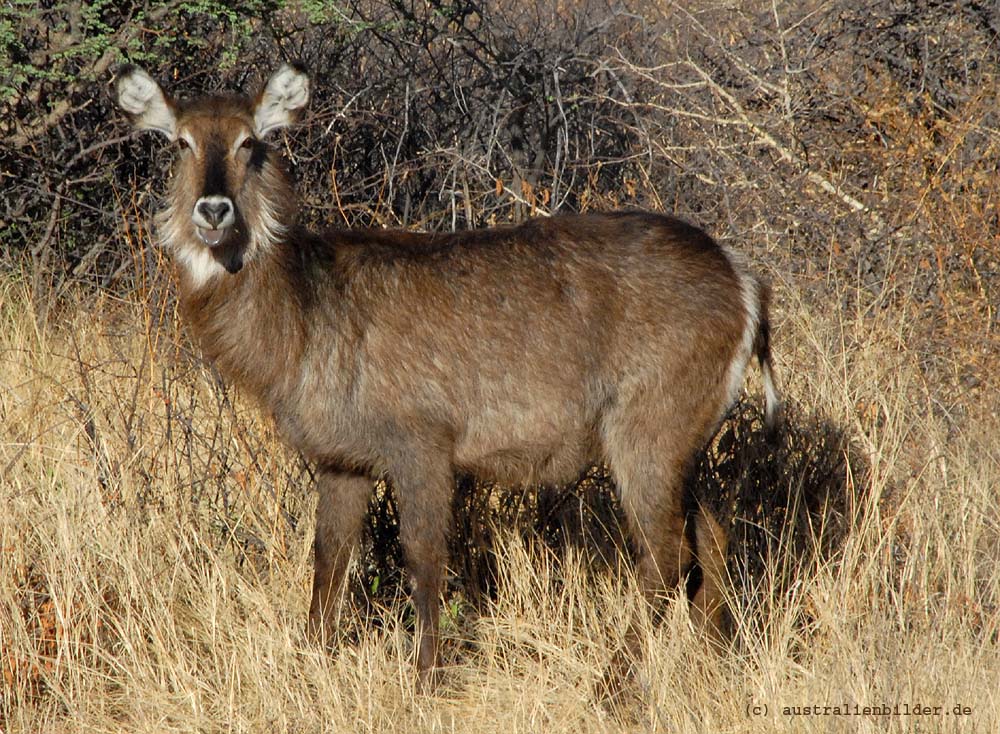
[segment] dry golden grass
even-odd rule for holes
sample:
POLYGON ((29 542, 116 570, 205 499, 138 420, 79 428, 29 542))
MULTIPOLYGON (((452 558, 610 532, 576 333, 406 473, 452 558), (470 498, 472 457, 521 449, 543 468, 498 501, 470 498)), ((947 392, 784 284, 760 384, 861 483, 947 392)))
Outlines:
POLYGON ((389 615, 386 627, 374 630, 345 617, 345 642, 330 655, 303 640, 308 597, 312 500, 301 460, 283 447, 254 407, 228 392, 192 357, 158 284, 139 286, 131 300, 72 296, 39 328, 22 281, 8 277, 0 291, 0 731, 287 732, 588 732, 625 730, 675 732, 1000 731, 1000 446, 996 421, 951 432, 935 415, 909 344, 906 314, 871 317, 820 313, 795 300, 795 283, 779 284, 776 352, 786 393, 848 427, 872 461, 868 505, 837 562, 817 562, 765 620, 735 609, 743 634, 734 652, 715 654, 690 630, 683 603, 669 607, 661 624, 648 626, 641 698, 627 722, 615 720, 595 701, 594 687, 637 602, 635 587, 530 553, 513 538, 503 542, 499 601, 483 615, 460 611, 446 616, 447 682, 436 696, 416 694, 405 615, 389 615), (899 715, 790 715, 784 707, 899 706, 899 715), (940 713, 913 714, 914 706, 941 707, 940 713))

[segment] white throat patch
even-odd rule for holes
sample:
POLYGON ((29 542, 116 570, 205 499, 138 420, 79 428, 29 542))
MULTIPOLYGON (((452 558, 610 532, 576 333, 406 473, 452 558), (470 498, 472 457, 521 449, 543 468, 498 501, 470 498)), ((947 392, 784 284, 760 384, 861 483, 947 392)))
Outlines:
POLYGON ((207 248, 199 246, 189 246, 176 251, 176 256, 179 264, 185 269, 189 276, 193 287, 197 289, 203 286, 216 276, 226 274, 225 268, 216 260, 207 248))
POLYGON ((202 287, 217 276, 226 274, 225 267, 214 258, 209 249, 200 243, 186 238, 179 229, 177 222, 177 214, 173 207, 169 207, 156 216, 157 234, 162 246, 170 252, 179 267, 183 269, 189 278, 193 288, 197 289, 202 287))

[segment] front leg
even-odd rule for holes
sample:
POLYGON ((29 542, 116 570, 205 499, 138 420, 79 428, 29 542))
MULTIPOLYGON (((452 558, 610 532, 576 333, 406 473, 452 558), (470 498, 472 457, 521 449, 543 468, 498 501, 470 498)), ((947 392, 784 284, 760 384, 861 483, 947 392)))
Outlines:
POLYGON ((435 669, 439 664, 438 648, 440 603, 447 553, 446 536, 452 521, 453 473, 449 464, 441 457, 425 453, 418 459, 396 469, 391 475, 399 508, 399 528, 416 616, 416 656, 420 687, 426 690, 433 687, 436 677, 435 669))
POLYGON ((328 468, 320 468, 317 477, 318 502, 316 512, 316 530, 314 542, 315 568, 308 628, 310 637, 327 645, 335 626, 335 617, 344 593, 346 572, 351 555, 358 542, 361 527, 372 491, 372 482, 366 477, 338 472, 328 468))

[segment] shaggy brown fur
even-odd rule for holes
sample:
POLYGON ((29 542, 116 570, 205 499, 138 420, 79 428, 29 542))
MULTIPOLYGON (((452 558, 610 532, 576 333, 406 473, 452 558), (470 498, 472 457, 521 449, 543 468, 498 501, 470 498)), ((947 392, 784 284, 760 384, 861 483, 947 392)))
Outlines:
POLYGON ((720 609, 725 533, 706 513, 682 505, 684 473, 730 407, 754 349, 766 370, 769 415, 776 408, 767 345, 767 291, 738 258, 698 229, 665 215, 625 212, 534 219, 518 226, 452 234, 420 234, 382 230, 309 232, 294 222, 297 205, 276 153, 259 138, 272 127, 288 123, 307 98, 308 80, 296 69, 285 66, 257 99, 212 97, 185 104, 170 100, 141 70, 125 69, 117 80, 119 100, 138 127, 157 129, 183 145, 159 231, 179 263, 182 308, 209 359, 271 411, 284 437, 320 466, 310 630, 325 638, 375 477, 391 479, 400 508, 400 528, 418 621, 417 668, 426 673, 437 664, 438 612, 454 476, 458 470, 507 484, 567 483, 595 462, 610 466, 636 543, 640 581, 650 597, 677 584, 695 563, 705 575, 692 603, 697 616, 711 619, 720 609), (214 231, 194 214, 204 201, 234 208, 232 223, 214 231))

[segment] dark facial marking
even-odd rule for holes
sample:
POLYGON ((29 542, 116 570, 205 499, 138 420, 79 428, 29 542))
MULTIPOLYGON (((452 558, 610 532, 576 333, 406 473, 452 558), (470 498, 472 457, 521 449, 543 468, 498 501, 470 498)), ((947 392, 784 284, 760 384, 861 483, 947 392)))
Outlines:
POLYGON ((248 165, 252 170, 260 172, 267 158, 267 145, 260 141, 254 140, 248 165))
POLYGON ((215 195, 228 196, 226 174, 226 152, 223 146, 213 141, 206 149, 205 160, 205 178, 202 196, 208 196, 215 195))
POLYGON ((233 238, 229 241, 225 242, 216 248, 212 249, 212 253, 216 260, 220 262, 230 274, 236 274, 243 268, 244 262, 244 244, 237 238, 233 238))

